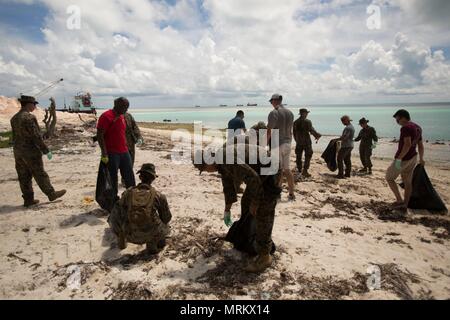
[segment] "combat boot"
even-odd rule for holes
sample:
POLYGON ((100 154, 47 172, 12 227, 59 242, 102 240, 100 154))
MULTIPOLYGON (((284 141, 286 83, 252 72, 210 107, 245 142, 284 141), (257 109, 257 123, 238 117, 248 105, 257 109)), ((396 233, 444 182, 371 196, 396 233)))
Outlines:
POLYGON ((271 266, 272 262, 272 258, 270 254, 264 254, 262 255, 258 255, 256 259, 251 262, 245 269, 246 272, 257 273, 264 271, 266 269, 271 266))
POLYGON ((48 198, 50 202, 51 200, 51 202, 56 200, 56 199, 60 198, 66 194, 66 190, 62 190, 60 191, 56 191, 49 195, 48 198))
POLYGON ((155 254, 159 253, 162 249, 163 248, 159 248, 156 242, 151 242, 153 243, 147 243, 146 246, 146 252, 150 254, 155 254))
POLYGON ((367 173, 368 175, 372 175, 372 168, 368 168, 368 172, 367 173))
POLYGON ((24 207, 28 208, 35 205, 39 204, 41 202, 38 200, 31 199, 29 200, 25 200, 24 203, 24 207))
POLYGON ((310 178, 311 176, 308 172, 307 170, 303 170, 302 172, 302 176, 306 178, 310 178))
POLYGON ((122 250, 126 249, 127 245, 125 238, 123 234, 120 234, 118 237, 118 247, 121 251, 122 250))

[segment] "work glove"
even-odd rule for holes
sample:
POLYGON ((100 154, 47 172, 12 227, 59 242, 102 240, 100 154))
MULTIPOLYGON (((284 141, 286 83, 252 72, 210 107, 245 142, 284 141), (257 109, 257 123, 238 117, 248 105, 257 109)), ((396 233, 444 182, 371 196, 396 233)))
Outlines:
POLYGON ((402 160, 400 159, 395 159, 395 167, 399 172, 401 169, 402 160))
POLYGON ((51 151, 49 151, 46 155, 48 160, 52 160, 53 156, 53 155, 51 151))
POLYGON ((107 165, 109 161, 109 157, 107 156, 102 156, 101 158, 101 162, 105 164, 106 165, 107 165))
POLYGON ((143 138, 139 138, 136 143, 138 145, 142 145, 144 142, 143 138))
POLYGON ((374 149, 376 149, 377 145, 377 143, 375 142, 373 143, 371 148, 374 149))
POLYGON ((231 213, 230 211, 226 211, 225 210, 223 219, 226 226, 229 227, 233 224, 231 217, 231 213))

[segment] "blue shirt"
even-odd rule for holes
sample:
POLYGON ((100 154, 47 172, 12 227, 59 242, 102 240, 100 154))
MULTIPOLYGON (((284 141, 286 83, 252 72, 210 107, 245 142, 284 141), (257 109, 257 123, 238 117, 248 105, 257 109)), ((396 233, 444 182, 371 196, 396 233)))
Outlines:
POLYGON ((245 122, 240 117, 236 117, 232 119, 231 119, 228 124, 228 129, 236 130, 241 129, 246 129, 245 122))

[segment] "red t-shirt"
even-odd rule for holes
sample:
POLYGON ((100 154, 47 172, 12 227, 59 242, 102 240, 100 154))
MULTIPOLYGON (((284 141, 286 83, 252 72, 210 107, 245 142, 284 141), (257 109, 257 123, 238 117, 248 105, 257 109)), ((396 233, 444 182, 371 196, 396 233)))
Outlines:
POLYGON ((126 139, 126 123, 123 115, 118 116, 115 111, 111 109, 103 113, 100 117, 97 124, 97 129, 103 129, 105 132, 104 138, 107 151, 108 154, 126 153, 128 150, 126 139))
POLYGON ((396 159, 400 154, 403 148, 404 144, 404 139, 407 137, 411 137, 411 141, 412 143, 411 147, 408 152, 402 160, 406 161, 411 159, 417 155, 417 151, 416 150, 418 142, 422 140, 422 130, 420 126, 412 122, 409 122, 409 123, 401 128, 401 132, 400 139, 398 147, 398 150, 395 156, 396 159))

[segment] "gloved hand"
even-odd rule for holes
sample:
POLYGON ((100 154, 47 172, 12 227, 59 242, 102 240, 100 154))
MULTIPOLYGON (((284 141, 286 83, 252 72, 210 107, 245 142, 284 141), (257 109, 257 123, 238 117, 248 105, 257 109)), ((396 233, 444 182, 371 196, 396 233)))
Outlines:
POLYGON ((106 165, 107 165, 109 161, 109 157, 107 156, 102 156, 101 158, 101 162, 102 162, 106 165))
POLYGON ((372 149, 376 149, 377 145, 377 144, 375 141, 372 145, 372 149))
POLYGON ((52 160, 53 156, 53 155, 51 151, 49 151, 46 155, 48 160, 52 160))
POLYGON ((226 211, 225 210, 223 219, 226 226, 229 227, 233 224, 231 217, 231 213, 230 211, 226 211))
POLYGON ((401 169, 402 160, 400 159, 395 159, 395 168, 400 171, 401 169))
POLYGON ((143 138, 139 138, 136 143, 138 145, 142 145, 144 142, 143 138))

